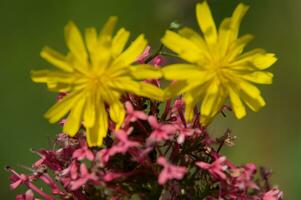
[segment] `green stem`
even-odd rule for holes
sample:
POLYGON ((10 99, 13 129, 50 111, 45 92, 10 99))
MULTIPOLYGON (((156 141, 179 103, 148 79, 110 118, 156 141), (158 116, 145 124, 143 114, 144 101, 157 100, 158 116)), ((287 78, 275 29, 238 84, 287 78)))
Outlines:
POLYGON ((166 52, 159 52, 159 55, 171 57, 175 57, 178 58, 179 56, 175 54, 166 52))

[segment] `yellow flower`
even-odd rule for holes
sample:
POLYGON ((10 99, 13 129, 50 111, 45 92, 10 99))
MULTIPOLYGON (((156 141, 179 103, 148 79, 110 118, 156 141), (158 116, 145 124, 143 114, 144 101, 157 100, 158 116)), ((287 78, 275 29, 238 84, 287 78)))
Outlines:
POLYGON ((125 46, 129 38, 130 33, 122 27, 113 38, 112 33, 117 20, 117 17, 111 17, 104 26, 99 35, 94 27, 86 29, 84 39, 75 24, 70 21, 65 28, 65 37, 67 46, 70 51, 66 56, 59 53, 46 46, 42 51, 41 56, 55 66, 58 70, 38 70, 32 72, 32 78, 34 82, 42 83, 46 83, 49 89, 56 92, 68 92, 66 96, 52 107, 48 111, 45 116, 53 124, 68 115, 63 131, 73 137, 79 129, 82 122, 85 127, 89 146, 101 146, 103 138, 107 135, 108 123, 108 117, 107 108, 109 108, 109 116, 117 125, 117 129, 122 123, 125 116, 125 111, 124 106, 120 101, 121 96, 127 92, 146 97, 158 100, 162 99, 164 91, 148 83, 137 81, 141 79, 161 78, 161 73, 153 67, 149 65, 132 65, 145 49, 147 42, 142 34, 125 50, 125 46))
POLYGON ((176 64, 170 65, 162 69, 164 77, 169 80, 177 80, 176 84, 172 84, 166 88, 167 96, 173 96, 183 94, 183 98, 186 104, 186 110, 185 114, 188 120, 191 120, 193 116, 193 110, 198 102, 202 102, 200 107, 201 119, 201 123, 207 125, 219 111, 229 96, 236 117, 240 119, 246 115, 245 104, 253 111, 257 111, 266 104, 258 88, 251 83, 264 84, 271 84, 273 76, 270 72, 264 71, 276 62, 275 54, 268 53, 262 49, 256 49, 243 53, 244 48, 253 37, 248 34, 238 38, 240 24, 249 7, 242 4, 239 4, 231 17, 225 18, 217 30, 216 26, 209 7, 206 1, 196 5, 196 12, 198 23, 203 34, 203 37, 189 28, 182 28, 177 33, 168 30, 162 40, 163 44, 170 49, 175 52, 183 59, 192 64, 176 64))

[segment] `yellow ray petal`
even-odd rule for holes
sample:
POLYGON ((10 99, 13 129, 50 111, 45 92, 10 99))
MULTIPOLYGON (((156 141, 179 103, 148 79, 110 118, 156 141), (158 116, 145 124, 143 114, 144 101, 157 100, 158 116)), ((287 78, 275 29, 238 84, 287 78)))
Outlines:
POLYGON ((263 71, 257 71, 255 72, 249 73, 241 75, 242 78, 249 81, 260 84, 272 84, 273 78, 273 74, 269 72, 263 71))
POLYGON ((205 94, 201 107, 201 115, 204 116, 209 116, 213 115, 215 111, 220 109, 221 108, 216 108, 217 106, 216 102, 217 103, 220 93, 220 84, 216 81, 212 81, 214 82, 211 82, 206 91, 205 94))
POLYGON ((200 96, 199 92, 201 91, 195 91, 193 92, 185 93, 183 97, 183 99, 185 103, 185 119, 189 122, 191 122, 193 119, 194 113, 194 109, 198 101, 200 101, 200 96))
POLYGON ((85 107, 84 116, 83 118, 84 124, 86 128, 90 127, 90 128, 94 126, 96 115, 96 110, 95 112, 96 106, 95 108, 96 103, 95 98, 95 94, 89 94, 88 98, 87 96, 87 101, 85 107))
POLYGON ((81 122, 83 114, 83 110, 86 98, 81 98, 75 103, 74 107, 71 110, 70 114, 69 114, 65 124, 64 125, 63 132, 66 133, 72 137, 75 136, 79 129, 81 125, 81 122))
POLYGON ((267 53, 265 54, 260 54, 262 55, 258 54, 253 60, 253 63, 258 69, 263 70, 268 68, 274 64, 277 60, 278 59, 274 56, 276 55, 271 53, 267 53))
POLYGON ((89 53, 93 55, 97 49, 98 41, 97 31, 94 27, 90 27, 85 30, 85 38, 87 49, 89 52, 89 53))
POLYGON ((130 68, 130 72, 132 76, 136 79, 140 80, 151 79, 158 79, 162 77, 162 75, 161 71, 157 68, 153 67, 155 66, 144 64, 140 64, 142 65, 138 65, 132 66, 130 68))
POLYGON ((115 102, 109 102, 109 113, 111 118, 116 124, 116 129, 119 129, 121 126, 123 122, 125 115, 125 110, 123 104, 118 101, 113 101, 115 102))
POLYGON ((87 46, 88 52, 89 50, 90 61, 92 65, 92 69, 99 73, 100 73, 105 70, 111 58, 111 53, 109 48, 111 48, 111 46, 105 46, 100 44, 98 39, 97 32, 95 28, 87 28, 85 32, 85 38, 87 46))
POLYGON ((258 112, 261 108, 265 106, 265 101, 261 95, 259 95, 259 96, 255 98, 251 98, 251 97, 243 93, 241 94, 243 101, 244 99, 244 102, 249 108, 255 112, 258 112))
POLYGON ((191 29, 186 27, 183 28, 179 30, 179 34, 188 39, 192 42, 197 45, 200 50, 201 50, 205 57, 206 58, 208 59, 211 56, 208 53, 208 49, 207 45, 203 39, 198 33, 191 29))
POLYGON ((230 40, 231 28, 231 18, 225 18, 222 22, 219 28, 218 36, 219 48, 220 54, 221 56, 225 56, 229 49, 230 40))
POLYGON ((164 95, 165 99, 168 99, 176 96, 180 94, 181 92, 182 94, 182 90, 186 85, 187 87, 187 81, 178 81, 173 83, 172 83, 167 86, 164 90, 164 95))
POLYGON ((32 79, 35 82, 42 83, 46 83, 50 81, 53 82, 57 82, 70 84, 74 79, 75 78, 71 76, 71 74, 65 72, 59 71, 41 70, 33 70, 31 71, 32 79))
POLYGON ((61 100, 58 102, 47 111, 44 116, 48 119, 49 119, 50 123, 55 123, 64 117, 73 107, 77 101, 81 98, 82 98, 83 93, 80 91, 74 91, 66 96, 61 100))
POLYGON ((103 138, 107 135, 108 125, 108 115, 105 109, 104 103, 102 102, 101 102, 97 110, 97 115, 96 120, 93 127, 91 128, 87 128, 87 142, 89 147, 97 146, 101 146, 103 142, 103 138))
POLYGON ((253 40, 254 37, 252 35, 248 34, 246 35, 245 35, 236 40, 231 44, 229 52, 227 55, 227 61, 230 62, 231 62, 238 56, 242 53, 244 49, 251 40, 253 40))
POLYGON ((140 91, 140 86, 139 82, 134 81, 131 77, 126 76, 122 76, 117 78, 116 78, 114 82, 111 82, 109 83, 111 87, 117 90, 131 92, 135 93, 140 91))
POLYGON ((227 93, 223 88, 219 88, 222 86, 219 86, 217 93, 216 92, 214 96, 214 88, 211 93, 210 95, 208 92, 208 91, 204 94, 205 96, 200 109, 201 114, 200 123, 204 126, 205 126, 209 125, 214 118, 220 111, 225 102, 227 94, 227 93), (208 111, 206 111, 206 107, 209 106, 208 109, 208 111))
POLYGON ((142 82, 140 84, 140 91, 137 93, 135 94, 145 97, 156 100, 161 101, 165 100, 164 99, 164 93, 162 89, 158 87, 148 83, 142 82))
POLYGON ((245 81, 241 81, 241 82, 239 85, 240 90, 240 94, 246 105, 256 112, 260 110, 261 108, 265 106, 265 102, 260 93, 259 89, 250 83, 249 83, 245 81))
POLYGON ((34 70, 32 71, 31 72, 32 80, 37 83, 46 83, 49 90, 59 92, 66 92, 70 90, 71 86, 70 84, 71 84, 74 79, 70 74, 63 72, 59 71, 41 70, 34 70))
POLYGON ((114 58, 115 58, 120 55, 122 51, 123 51, 128 40, 130 35, 130 33, 123 28, 121 28, 114 37, 112 41, 112 54, 114 58))
POLYGON ((48 75, 50 71, 51 70, 33 70, 31 71, 31 75, 32 81, 33 81, 37 83, 47 83, 48 81, 48 75))
POLYGON ((241 22, 243 18, 247 12, 249 8, 250 7, 241 3, 236 7, 236 8, 233 13, 232 17, 231 18, 231 27, 232 31, 231 32, 230 41, 232 41, 236 39, 238 35, 241 22))
POLYGON ((217 32, 215 23, 213 18, 209 7, 206 0, 202 3, 198 3, 196 7, 197 19, 198 22, 201 29, 208 44, 211 44, 216 43, 217 39, 217 32))
POLYGON ((68 47, 79 63, 85 65, 81 67, 87 66, 86 65, 88 60, 88 56, 86 51, 82 36, 79 30, 76 25, 72 22, 70 22, 66 25, 65 30, 65 39, 68 47))
POLYGON ((162 72, 165 79, 170 80, 182 80, 197 79, 202 80, 202 79, 206 73, 205 71, 201 71, 203 70, 198 66, 190 64, 172 64, 162 68, 162 72))
POLYGON ((137 38, 114 62, 112 65, 113 66, 117 65, 116 66, 117 69, 121 67, 125 67, 131 64, 137 60, 139 56, 143 53, 144 50, 147 45, 147 42, 142 33, 141 35, 137 37, 137 38))
POLYGON ((239 65, 248 65, 255 68, 262 70, 266 69, 273 65, 277 60, 278 59, 274 56, 276 55, 271 53, 266 53, 265 50, 261 49, 255 49, 245 53, 238 57, 237 58, 234 62, 231 63, 232 66, 239 65))
POLYGON ((138 82, 134 81, 129 77, 120 77, 117 79, 115 79, 114 83, 111 83, 111 86, 116 89, 119 90, 125 91, 138 95, 152 99, 162 101, 164 97, 164 93, 162 89, 155 86, 151 84, 143 82, 138 82))
POLYGON ((110 40, 114 30, 116 24, 118 19, 119 18, 115 16, 111 16, 107 21, 104 26, 103 26, 99 36, 99 40, 103 42, 108 42, 106 41, 110 40))
POLYGON ((205 58, 202 52, 198 46, 192 41, 188 39, 183 37, 177 33, 168 30, 165 34, 161 41, 166 47, 177 53, 180 57, 189 62, 196 63, 205 58))
POLYGON ((245 107, 242 102, 239 96, 239 94, 230 87, 228 87, 228 91, 229 93, 230 99, 235 116, 239 119, 243 118, 246 114, 246 110, 245 107))
POLYGON ((73 72, 73 69, 71 64, 66 58, 66 57, 52 49, 48 47, 44 47, 42 51, 41 52, 41 57, 48 61, 48 62, 52 64, 60 69, 61 69, 67 72, 73 72))

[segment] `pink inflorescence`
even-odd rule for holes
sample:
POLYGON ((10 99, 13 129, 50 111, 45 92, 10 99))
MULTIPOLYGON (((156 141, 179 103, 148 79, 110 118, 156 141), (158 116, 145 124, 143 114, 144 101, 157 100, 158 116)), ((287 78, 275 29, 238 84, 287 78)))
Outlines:
MULTIPOLYGON (((22 185, 26 188, 24 194, 17 195, 16 200, 31 200, 44 199, 48 200, 63 199, 87 200, 98 199, 109 199, 113 200, 129 199, 134 195, 143 199, 151 199, 174 200, 180 199, 235 200, 283 200, 283 194, 278 188, 272 187, 269 181, 269 173, 263 168, 258 169, 255 165, 250 163, 241 166, 237 166, 228 160, 225 156, 221 155, 220 151, 224 144, 234 144, 228 130, 221 138, 214 139, 209 136, 207 129, 198 123, 200 116, 196 109, 193 121, 187 122, 183 114, 185 106, 181 98, 171 101, 160 103, 136 96, 128 95, 122 98, 127 112, 124 122, 119 130, 115 130, 114 122, 110 122, 110 130, 101 148, 89 148, 86 142, 85 131, 83 127, 76 136, 72 138, 62 133, 58 134, 51 149, 41 149, 33 151, 40 157, 29 169, 29 174, 19 173, 7 166, 7 170, 11 173, 11 189, 15 190, 22 185)), ((138 62, 144 62, 148 59, 150 48, 146 50, 138 62)), ((155 57, 152 62, 157 65, 161 63, 161 58, 155 57)), ((159 80, 149 80, 152 84, 159 85, 159 80)))

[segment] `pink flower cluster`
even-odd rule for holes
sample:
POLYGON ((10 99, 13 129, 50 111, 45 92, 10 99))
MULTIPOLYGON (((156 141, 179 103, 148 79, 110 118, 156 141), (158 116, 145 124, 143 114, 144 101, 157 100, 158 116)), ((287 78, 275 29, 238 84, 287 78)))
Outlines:
MULTIPOLYGON (((29 174, 18 173, 10 167, 6 168, 11 174, 11 189, 16 189, 23 185, 26 189, 24 194, 17 195, 16 200, 36 200, 41 198, 46 200, 65 199, 83 200, 98 199, 109 199, 114 200, 129 199, 134 195, 143 199, 151 199, 174 200, 180 199, 235 200, 283 200, 283 193, 275 187, 271 187, 268 171, 263 168, 259 171, 254 164, 246 164, 242 166, 236 166, 219 153, 224 144, 233 144, 234 137, 227 132, 223 137, 216 139, 210 137, 206 128, 199 125, 200 114, 196 110, 193 121, 188 123, 183 114, 185 106, 181 98, 163 103, 156 102, 129 94, 123 98, 127 114, 122 128, 116 131, 112 121, 109 134, 104 140, 104 145, 100 148, 88 148, 86 141, 84 127, 76 137, 71 138, 62 133, 58 135, 51 149, 42 149, 34 151, 40 158, 29 168, 29 174), (40 186, 41 181, 44 185, 40 186)), ((145 62, 149 54, 148 48, 138 62, 145 62)), ((155 57, 152 62, 157 66, 163 60, 159 57, 155 57)), ((159 80, 148 80, 156 85, 160 84, 159 80)))

